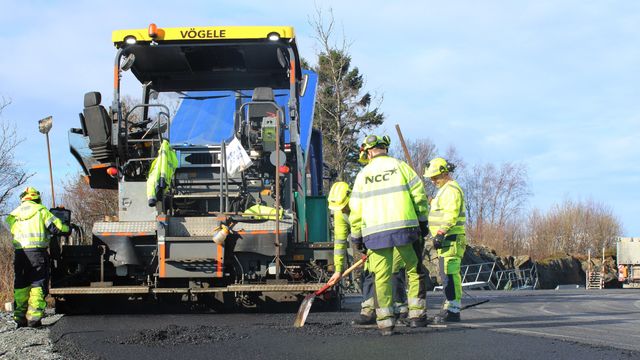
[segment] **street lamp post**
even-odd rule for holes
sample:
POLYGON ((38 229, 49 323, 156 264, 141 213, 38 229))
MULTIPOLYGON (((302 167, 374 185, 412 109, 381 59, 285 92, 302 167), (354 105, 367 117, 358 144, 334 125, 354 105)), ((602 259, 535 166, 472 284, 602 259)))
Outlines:
POLYGON ((42 119, 38 121, 39 127, 39 131, 44 134, 45 134, 46 140, 49 167, 50 179, 51 190, 52 202, 52 207, 56 208, 55 200, 53 180, 52 171, 52 164, 51 160, 50 147, 49 138, 48 134, 52 126, 52 115, 42 119))

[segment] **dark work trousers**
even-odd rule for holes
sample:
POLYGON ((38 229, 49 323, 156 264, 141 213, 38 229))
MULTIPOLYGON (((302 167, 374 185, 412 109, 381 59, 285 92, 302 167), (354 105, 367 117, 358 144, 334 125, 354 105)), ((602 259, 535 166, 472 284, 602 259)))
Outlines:
POLYGON ((45 296, 48 292, 49 272, 49 255, 46 249, 15 249, 14 268, 15 273, 14 282, 14 288, 17 289, 28 287, 42 287, 45 296))
POLYGON ((15 253, 14 262, 14 320, 20 324, 25 324, 27 320, 37 322, 43 317, 46 306, 45 298, 48 292, 49 272, 49 256, 46 249, 16 249, 15 253))

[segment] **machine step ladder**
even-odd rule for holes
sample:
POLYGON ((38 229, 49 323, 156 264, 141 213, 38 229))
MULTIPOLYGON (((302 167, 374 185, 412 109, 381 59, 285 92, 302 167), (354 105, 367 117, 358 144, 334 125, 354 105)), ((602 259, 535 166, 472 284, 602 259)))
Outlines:
POLYGON ((604 275, 605 253, 605 249, 603 246, 602 253, 602 262, 600 267, 600 271, 596 271, 591 260, 591 249, 588 250, 588 267, 586 277, 586 290, 593 289, 604 289, 604 275))
POLYGON ((603 289, 603 281, 602 274, 598 271, 593 271, 588 274, 587 282, 586 287, 588 289, 603 289))

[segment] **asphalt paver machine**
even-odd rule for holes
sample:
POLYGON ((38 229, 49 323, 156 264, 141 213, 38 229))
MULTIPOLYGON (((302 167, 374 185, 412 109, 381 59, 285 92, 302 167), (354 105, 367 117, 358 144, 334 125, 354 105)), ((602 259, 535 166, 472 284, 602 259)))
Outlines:
MULTIPOLYGON (((105 108, 99 92, 86 92, 79 127, 69 131, 70 150, 81 166, 92 189, 118 189, 119 215, 94 224, 90 244, 56 245, 51 291, 61 312, 121 295, 133 299, 173 299, 217 306, 259 306, 263 304, 300 301, 306 293, 320 288, 331 263, 333 248, 329 240, 327 207, 322 187, 322 142, 320 134, 312 125, 317 79, 316 73, 302 69, 292 27, 282 26, 242 26, 162 28, 152 24, 146 29, 114 31, 111 39, 117 49, 113 71, 114 88, 112 104, 105 108), (177 167, 155 204, 148 202, 147 179, 151 165, 166 139, 176 155, 177 167), (141 86, 141 101, 133 103, 122 94, 133 86, 141 86)), ((340 303, 336 292, 324 296, 328 303, 340 303)))

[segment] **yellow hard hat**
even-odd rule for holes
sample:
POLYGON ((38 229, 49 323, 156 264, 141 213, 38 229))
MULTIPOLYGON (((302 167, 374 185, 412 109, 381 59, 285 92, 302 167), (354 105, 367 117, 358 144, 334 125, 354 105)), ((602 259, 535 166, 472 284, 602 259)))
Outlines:
POLYGON ((372 148, 378 147, 389 148, 391 140, 389 136, 385 135, 381 137, 376 135, 369 135, 365 137, 361 146, 361 150, 365 151, 372 148))
POLYGON ((32 187, 26 187, 22 193, 20 195, 20 199, 22 202, 27 201, 39 201, 40 199, 40 195, 39 191, 32 187))
POLYGON ((335 211, 342 210, 347 204, 349 200, 351 190, 346 182, 337 182, 332 185, 329 193, 328 200, 329 205, 329 209, 335 211))
POLYGON ((439 157, 431 160, 427 165, 423 177, 429 178, 445 173, 449 172, 453 170, 452 166, 444 159, 439 157))

